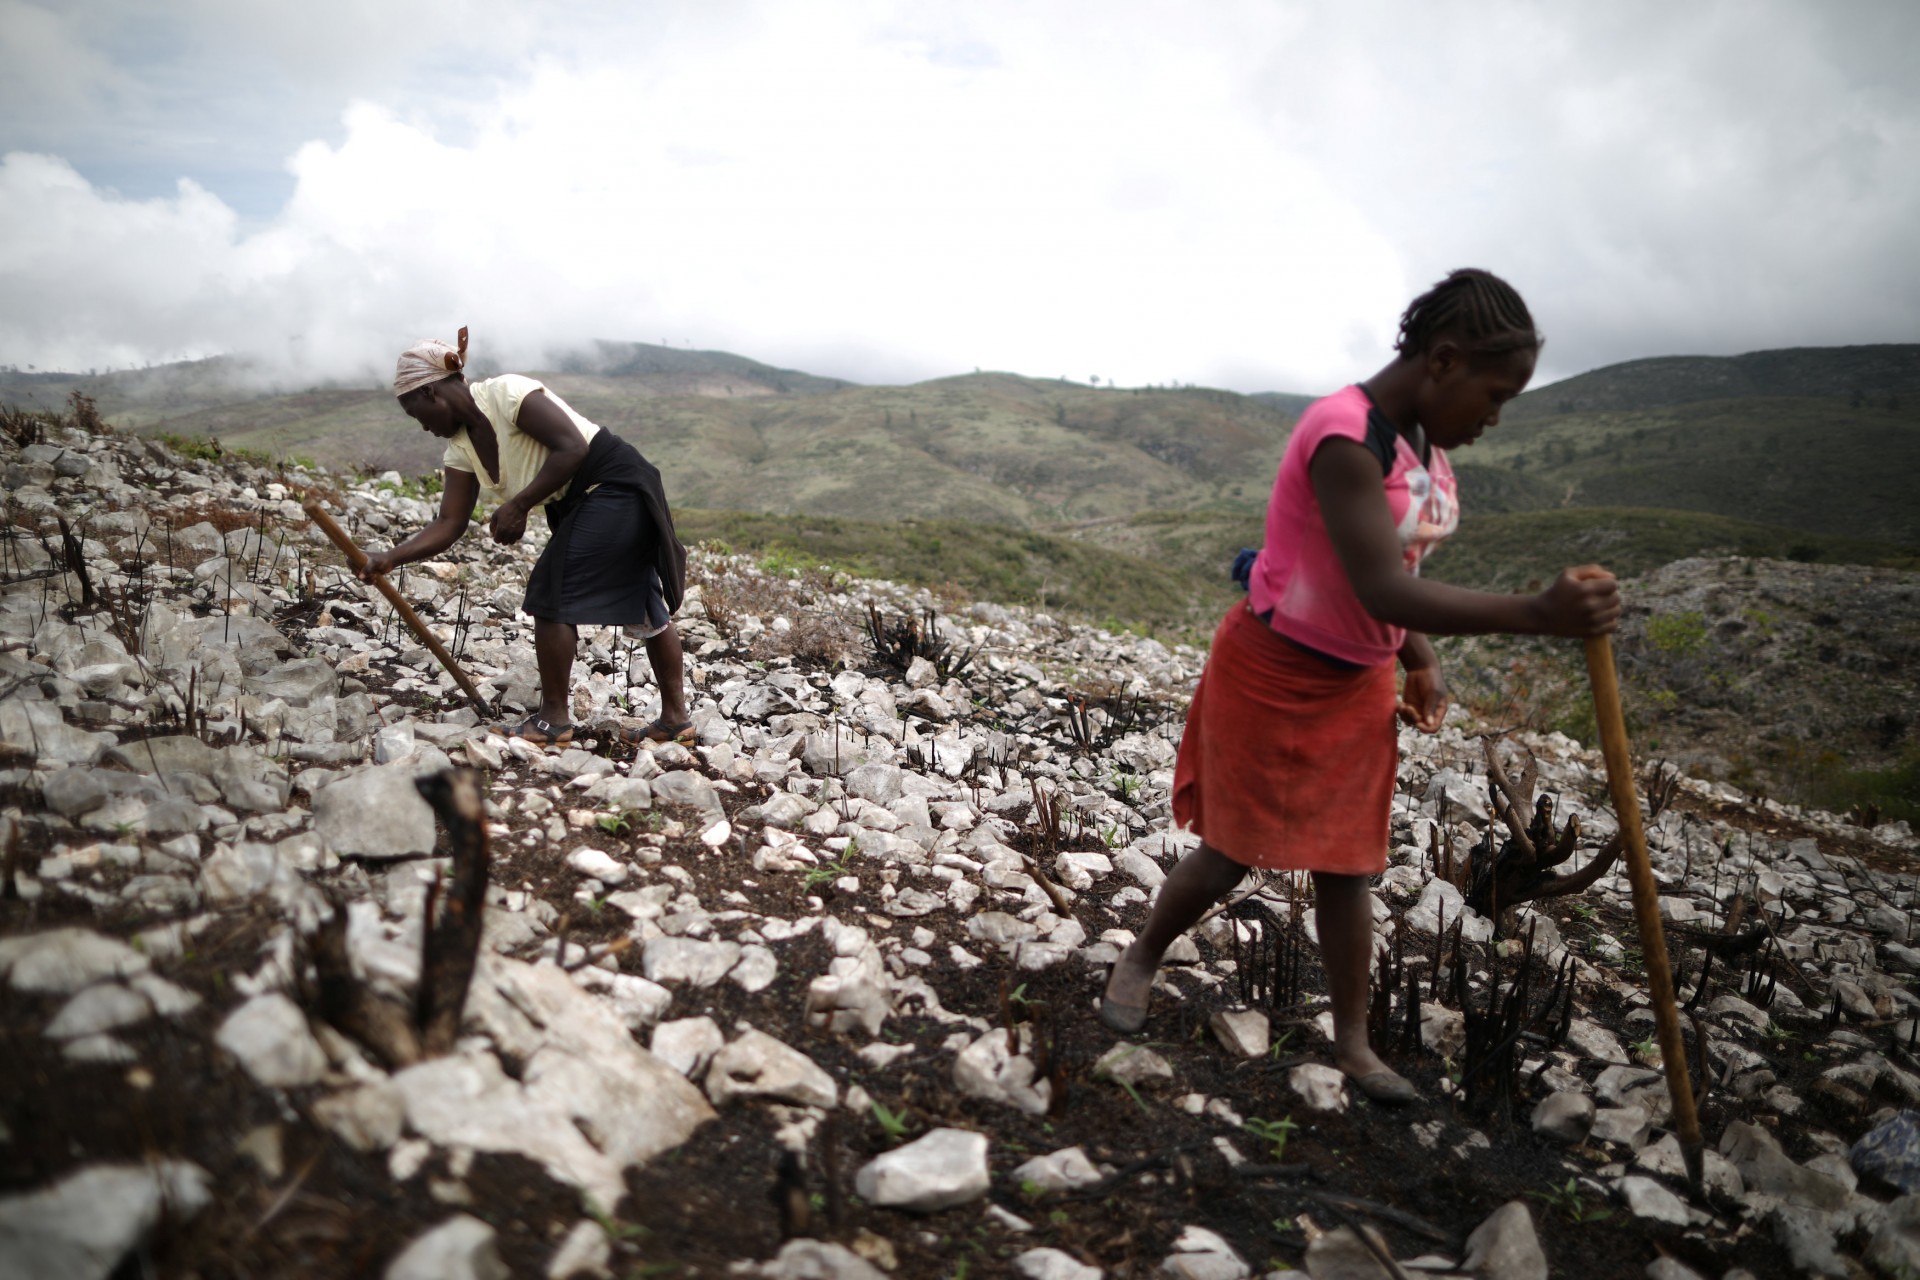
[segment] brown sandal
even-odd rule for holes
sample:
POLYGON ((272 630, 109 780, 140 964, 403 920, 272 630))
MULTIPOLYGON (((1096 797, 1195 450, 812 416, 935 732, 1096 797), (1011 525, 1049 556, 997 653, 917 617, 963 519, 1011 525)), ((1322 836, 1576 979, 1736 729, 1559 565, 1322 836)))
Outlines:
POLYGON ((520 738, 534 745, 544 746, 551 745, 557 746, 570 744, 573 740, 576 728, 573 724, 555 725, 537 716, 530 716, 519 725, 507 730, 506 735, 510 738, 520 738))
POLYGON ((696 740, 697 735, 691 720, 682 721, 676 724, 669 723, 662 718, 657 718, 641 729, 622 729, 621 738, 630 745, 660 744, 668 742, 691 744, 696 740))

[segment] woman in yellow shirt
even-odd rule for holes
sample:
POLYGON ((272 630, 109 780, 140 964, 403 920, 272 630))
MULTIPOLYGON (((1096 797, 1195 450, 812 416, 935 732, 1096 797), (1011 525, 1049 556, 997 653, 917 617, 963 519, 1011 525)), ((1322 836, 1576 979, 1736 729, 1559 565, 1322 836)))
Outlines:
POLYGON ((693 735, 685 700, 681 645, 671 617, 684 592, 686 553, 676 536, 658 471, 627 443, 585 418, 536 380, 509 374, 470 384, 464 377, 468 332, 461 328, 457 347, 429 338, 401 355, 393 386, 401 408, 427 432, 449 442, 443 459, 445 482, 439 513, 428 526, 385 552, 371 553, 363 577, 437 555, 463 536, 482 493, 498 504, 487 524, 494 541, 507 545, 520 540, 533 507, 542 506, 553 534, 530 576, 523 609, 534 617, 534 641, 541 688, 539 711, 509 732, 540 744, 571 742, 570 679, 579 625, 620 626, 643 639, 662 695, 661 715, 649 725, 626 734, 630 741, 690 740, 693 735))

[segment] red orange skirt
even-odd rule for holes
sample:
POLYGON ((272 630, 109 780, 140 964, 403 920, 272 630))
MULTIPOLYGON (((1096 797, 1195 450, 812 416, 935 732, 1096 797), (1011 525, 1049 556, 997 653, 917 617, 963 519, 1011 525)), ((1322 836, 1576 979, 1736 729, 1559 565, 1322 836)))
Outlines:
POLYGON ((1339 668, 1280 638, 1241 602, 1222 619, 1189 711, 1174 776, 1172 816, 1226 856, 1249 867, 1371 876, 1385 870, 1397 756, 1395 663, 1356 670, 1339 668))

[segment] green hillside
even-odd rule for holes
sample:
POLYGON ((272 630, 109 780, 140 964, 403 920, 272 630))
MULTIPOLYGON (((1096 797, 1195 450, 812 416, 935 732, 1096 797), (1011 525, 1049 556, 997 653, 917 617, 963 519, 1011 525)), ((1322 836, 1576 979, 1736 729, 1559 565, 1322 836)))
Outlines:
MULTIPOLYGON (((1120 600, 1095 612, 1162 623, 1205 615, 1225 599, 1224 567, 1236 547, 1258 543, 1270 479, 1305 397, 1279 392, 1248 396, 1208 389, 1125 389, 985 372, 897 387, 852 385, 730 355, 640 344, 600 343, 538 374, 586 415, 631 440, 663 468, 676 507, 808 517, 817 542, 822 520, 845 524, 818 554, 917 581, 996 582, 984 563, 997 555, 1045 566, 1034 582, 998 579, 1010 599, 1034 599, 1066 551, 1013 551, 1005 540, 1025 531, 1164 568, 1187 582, 1182 608, 1120 600), (939 556, 881 563, 884 521, 945 522, 939 541, 968 565, 939 556)), ((1516 586, 1574 562, 1600 560, 1628 573, 1683 556, 1718 552, 1898 564, 1920 553, 1920 510, 1895 488, 1920 462, 1920 346, 1872 346, 1640 360, 1593 371, 1522 395, 1481 443, 1456 455, 1467 515, 1462 533, 1431 565, 1437 577, 1482 585, 1516 586)), ((0 402, 52 407, 81 388, 117 423, 342 467, 422 473, 437 466, 441 447, 409 422, 382 388, 319 388, 266 396, 248 390, 259 371, 220 360, 93 377, 0 371, 0 402)), ((733 540, 800 538, 785 527, 733 524, 733 540)))
MULTIPOLYGON (((1520 591, 1548 581, 1564 567, 1600 562, 1625 578, 1681 558, 1716 555, 1920 568, 1920 550, 1886 542, 1828 535, 1691 512, 1627 507, 1578 508, 1498 513, 1480 512, 1470 497, 1460 531, 1429 558, 1424 572, 1436 580, 1487 590, 1520 591)), ((1158 512, 1068 529, 1074 537, 1172 569, 1188 581, 1199 614, 1222 607, 1235 593, 1226 576, 1237 549, 1261 544, 1264 520, 1257 514, 1158 512)))
POLYGON ((1530 391, 1515 400, 1504 416, 1516 424, 1543 417, 1598 411, 1635 410, 1717 400, 1768 397, 1813 398, 1879 403, 1920 396, 1920 344, 1884 344, 1841 347, 1795 348, 1754 352, 1732 357, 1674 356, 1635 360, 1593 370, 1530 391))
POLYGON ((1894 405, 1801 397, 1749 397, 1634 410, 1595 410, 1502 424, 1460 457, 1462 476, 1480 481, 1465 488, 1500 510, 1623 505, 1669 507, 1824 533, 1920 546, 1920 508, 1905 499, 1901 481, 1920 460, 1920 394, 1894 405))
POLYGON ((1212 600, 1196 594, 1192 581, 1179 570, 1096 545, 999 525, 929 520, 879 521, 691 509, 676 513, 677 530, 684 541, 716 543, 796 568, 824 565, 860 576, 879 577, 958 593, 970 599, 1037 606, 1119 628, 1132 627, 1175 639, 1198 639, 1212 600))
MULTIPOLYGON (((1204 389, 1120 391, 988 372, 900 387, 842 387, 813 394, 660 395, 646 375, 560 371, 537 374, 582 413, 630 440, 663 469, 676 504, 732 509, 800 512, 865 519, 928 518, 1032 524, 1127 513, 1149 507, 1256 509, 1294 418, 1244 396, 1204 389)), ((384 392, 310 392, 209 409, 134 425, 278 455, 304 455, 328 466, 418 473, 437 466, 443 448, 404 417, 384 392)))

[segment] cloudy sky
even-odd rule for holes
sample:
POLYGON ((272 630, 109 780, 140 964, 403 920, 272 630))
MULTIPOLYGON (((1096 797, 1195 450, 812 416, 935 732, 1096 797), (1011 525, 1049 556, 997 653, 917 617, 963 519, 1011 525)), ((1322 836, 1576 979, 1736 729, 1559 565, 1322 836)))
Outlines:
POLYGON ((1549 337, 1543 378, 1645 355, 1920 339, 1920 7, 1907 0, 1702 0, 1559 5, 1499 0, 915 3, 748 0, 270 4, 250 0, 0 0, 0 364, 113 368, 221 352, 252 354, 293 379, 378 378, 408 341, 471 325, 478 355, 526 368, 591 337, 692 344, 861 381, 906 381, 981 368, 1132 384, 1186 382, 1246 389, 1326 390, 1378 367, 1406 301, 1454 265, 1489 266, 1519 286, 1549 337))

